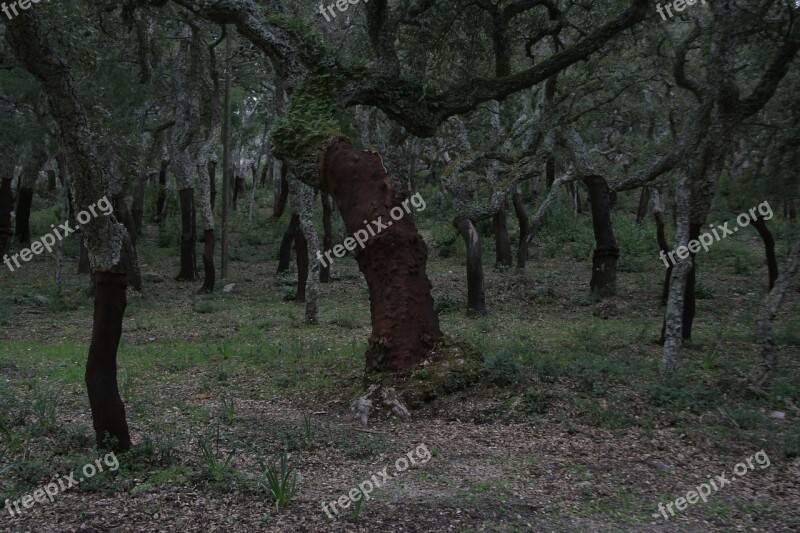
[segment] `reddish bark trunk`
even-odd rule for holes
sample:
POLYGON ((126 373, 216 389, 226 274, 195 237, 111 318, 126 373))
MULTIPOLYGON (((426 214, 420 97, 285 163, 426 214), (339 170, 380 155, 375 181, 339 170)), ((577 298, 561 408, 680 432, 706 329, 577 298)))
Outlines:
MULTIPOLYGON (((297 257, 298 281, 297 290, 295 300, 297 302, 305 302, 306 298, 306 287, 309 271, 309 262, 307 241, 303 232, 299 226, 295 233, 295 248, 297 257)), ((298 218, 298 227, 299 225, 299 215, 298 218)))
POLYGON ((765 252, 768 270, 769 282, 769 289, 772 290, 778 277, 778 266, 775 251, 775 242, 773 236, 769 230, 764 219, 759 216, 752 223, 764 242, 765 252))
POLYGON ((277 273, 280 274, 288 271, 291 259, 291 248, 300 226, 300 220, 299 215, 292 215, 289 225, 284 234, 279 251, 279 261, 277 273))
POLYGON ((30 215, 33 197, 33 189, 25 187, 19 190, 18 200, 16 212, 16 226, 15 233, 17 242, 22 243, 30 243, 30 215))
POLYGON ((181 233, 180 256, 181 267, 179 273, 175 279, 178 281, 194 281, 197 279, 196 258, 196 216, 194 206, 193 188, 182 189, 179 194, 181 211, 181 233))
POLYGON ((593 222, 593 228, 597 246, 593 254, 592 278, 590 284, 591 290, 601 296, 612 296, 616 294, 616 277, 617 261, 619 254, 619 248, 615 239, 611 220, 609 187, 605 179, 599 176, 588 176, 581 179, 589 190, 593 222))
POLYGON ((123 317, 127 302, 126 297, 126 275, 107 272, 94 272, 94 278, 96 287, 92 336, 86 368, 85 377, 91 409, 97 445, 104 448, 111 443, 113 449, 123 451, 130 448, 131 442, 125 412, 125 408, 119 393, 117 378, 117 354, 122 328, 123 317))
POLYGON ((496 246, 496 266, 501 267, 511 267, 512 263, 512 256, 511 243, 507 226, 507 218, 506 214, 507 206, 505 200, 503 205, 499 211, 493 217, 493 228, 496 246))
POLYGON ((204 281, 199 293, 209 294, 213 292, 215 284, 215 275, 214 256, 215 242, 214 231, 210 229, 204 231, 204 250, 202 256, 205 276, 204 281))
POLYGON ((324 167, 325 188, 334 199, 349 234, 365 229, 365 220, 374 228, 373 222, 386 224, 386 229, 369 236, 363 249, 356 249, 355 258, 368 284, 373 329, 366 355, 366 372, 401 372, 421 363, 443 337, 431 295, 431 284, 426 273, 427 249, 409 213, 394 221, 389 212, 402 212, 403 208, 392 187, 391 181, 378 154, 358 150, 348 142, 341 141, 332 145, 325 154, 324 167))
MULTIPOLYGON (((331 217, 332 217, 332 210, 328 194, 322 192, 321 194, 323 215, 323 252, 333 248, 333 233, 331 217)), ((320 270, 320 282, 327 283, 331 281, 330 269, 330 265, 326 261, 320 270)))
POLYGON ((468 294, 467 317, 478 317, 486 315, 484 280, 482 265, 482 255, 480 237, 473 223, 468 218, 462 217, 458 217, 453 223, 464 239, 467 249, 467 276, 468 294))
POLYGON ((12 180, 9 178, 2 178, 0 185, 0 259, 5 255, 9 253, 11 248, 11 241, 13 233, 11 222, 11 214, 13 210, 14 200, 11 184, 12 180))

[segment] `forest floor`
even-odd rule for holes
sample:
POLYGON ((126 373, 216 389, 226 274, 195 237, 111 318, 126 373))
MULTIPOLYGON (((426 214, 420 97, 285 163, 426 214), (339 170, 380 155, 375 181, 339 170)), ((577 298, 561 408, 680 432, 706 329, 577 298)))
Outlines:
MULTIPOLYGON (((249 228, 243 215, 234 220, 231 273, 210 297, 195 295, 199 284, 172 281, 178 267, 175 221, 164 230, 148 225, 141 249, 144 295, 130 294, 119 355, 119 378, 136 449, 119 458, 119 470, 103 472, 14 517, 0 507, 0 531, 726 531, 800 531, 800 414, 793 405, 800 404, 800 293, 790 294, 775 326, 782 349, 775 381, 767 399, 752 395, 739 381, 755 362, 754 320, 766 283, 763 249, 754 232, 741 232, 701 255, 696 328, 676 386, 659 383, 662 263, 656 257, 652 226, 633 227, 626 212, 614 212, 622 251, 617 296, 600 301, 588 294, 591 236, 587 215, 554 214, 547 242, 536 242, 527 272, 493 270, 491 242, 485 253, 488 318, 465 318, 466 291, 463 243, 452 241, 447 223, 423 219, 420 224, 430 249, 429 273, 444 332, 477 345, 486 357, 483 382, 414 411, 409 419, 375 417, 366 430, 350 417, 350 406, 361 391, 365 349, 370 330, 368 293, 351 256, 334 263, 335 282, 321 286, 320 326, 305 326, 303 305, 291 301, 293 276, 276 277, 275 252, 286 221, 270 222, 264 209, 249 228), (340 497, 423 444, 433 455, 374 491, 355 517, 352 506, 331 520, 321 506, 340 497), (277 510, 262 482, 263 467, 284 450, 298 477, 297 491, 285 509, 277 510), (657 509, 723 473, 733 482, 666 520, 657 509), (739 477, 733 470, 762 449, 768 458, 739 477)), ((16 499, 103 456, 95 447, 83 377, 93 307, 86 293, 89 278, 75 274, 75 244, 70 242, 61 294, 52 289, 53 257, 40 256, 17 271, 0 273, 0 503, 16 499)), ((49 210, 34 212, 34 232, 45 229, 49 210)))

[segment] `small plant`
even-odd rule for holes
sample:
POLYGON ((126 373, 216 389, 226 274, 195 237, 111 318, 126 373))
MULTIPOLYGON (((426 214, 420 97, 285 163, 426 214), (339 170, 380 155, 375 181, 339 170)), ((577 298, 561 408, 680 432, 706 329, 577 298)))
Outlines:
POLYGON ((436 297, 434 303, 434 310, 439 314, 445 314, 454 311, 458 309, 458 305, 454 297, 448 294, 444 294, 436 297))
POLYGON ((229 399, 221 395, 220 400, 220 404, 222 409, 223 417, 228 424, 230 424, 234 421, 235 417, 235 409, 234 400, 231 398, 229 399))
POLYGON ((285 508, 293 497, 296 491, 297 473, 288 466, 288 452, 283 452, 278 459, 273 459, 260 478, 258 486, 267 491, 276 504, 276 510, 280 511, 280 509, 285 508))
POLYGON ((311 415, 305 414, 303 418, 303 424, 302 428, 303 432, 303 440, 305 447, 309 450, 313 450, 314 446, 313 428, 311 419, 311 415))
POLYGON ((232 459, 236 453, 235 449, 228 453, 224 460, 218 458, 219 452, 218 438, 216 445, 213 445, 206 436, 202 435, 198 439, 198 447, 205 472, 212 481, 218 482, 223 481, 230 476, 232 469, 230 465, 232 459))
POLYGON ((482 373, 486 381, 492 385, 501 386, 510 385, 516 383, 520 377, 520 366, 516 359, 515 353, 509 350, 502 350, 485 358, 482 369, 482 373))
POLYGON ((36 421, 32 429, 35 433, 40 434, 46 433, 56 426, 57 417, 56 412, 57 400, 55 394, 45 389, 38 387, 34 389, 34 397, 32 401, 32 408, 36 421))
POLYGON ((723 332, 718 335, 717 340, 712 350, 704 355, 702 365, 703 369, 708 370, 712 369, 717 358, 719 354, 720 345, 722 344, 724 332, 723 332))
POLYGON ((355 522, 358 522, 361 512, 364 500, 365 500, 365 496, 362 490, 359 487, 357 497, 354 502, 353 511, 352 517, 355 522))

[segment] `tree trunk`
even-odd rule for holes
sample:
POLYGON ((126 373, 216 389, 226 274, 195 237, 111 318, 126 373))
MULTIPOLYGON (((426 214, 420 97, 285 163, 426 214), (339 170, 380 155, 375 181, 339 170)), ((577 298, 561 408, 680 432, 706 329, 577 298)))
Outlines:
POLYGON ((94 303, 94 317, 92 337, 86 368, 85 377, 98 447, 104 448, 109 445, 114 449, 127 450, 131 444, 124 405, 118 391, 117 370, 117 353, 122 331, 122 322, 127 303, 126 294, 126 277, 125 273, 98 272, 93 273, 96 289, 94 303), (107 442, 110 437, 115 443, 107 442))
POLYGON ((366 372, 401 372, 421 363, 443 337, 431 295, 431 284, 426 273, 427 249, 416 228, 410 213, 395 221, 390 219, 390 210, 396 213, 403 208, 392 188, 391 181, 384 168, 379 155, 358 150, 348 142, 339 141, 327 149, 324 159, 324 187, 332 196, 343 219, 348 233, 352 235, 357 231, 366 232, 363 220, 381 222, 385 220, 388 227, 380 232, 368 237, 364 248, 356 250, 356 260, 368 284, 373 330, 366 355, 366 372))
POLYGON ((137 178, 134 189, 132 209, 132 214, 134 231, 132 238, 144 235, 143 234, 143 220, 146 186, 148 179, 147 175, 143 174, 137 178))
MULTIPOLYGON (((18 192, 18 199, 16 211, 16 218, 15 235, 17 243, 30 243, 31 238, 30 223, 30 215, 34 190, 32 187, 25 186, 21 186, 18 192)), ((24 183, 20 178, 20 185, 24 183)))
POLYGON ((525 270, 528 256, 528 240, 529 220, 519 185, 515 185, 512 195, 512 199, 516 214, 519 222, 520 230, 519 242, 517 256, 517 269, 525 270))
POLYGON ((555 182, 556 166, 555 157, 551 155, 547 157, 545 169, 546 169, 546 182, 547 190, 551 190, 554 180, 555 182))
POLYGON ((12 178, 2 177, 0 183, 0 259, 11 251, 11 243, 13 232, 11 221, 11 214, 13 210, 14 202, 13 192, 11 186, 12 178))
POLYGON ((773 331, 773 322, 789 288, 792 279, 800 266, 800 243, 797 243, 786 259, 786 265, 783 271, 777 278, 774 285, 762 301, 761 307, 756 322, 756 332, 759 351, 756 367, 750 378, 752 384, 761 389, 769 385, 779 352, 779 347, 773 331))
MULTIPOLYGON (((199 206, 201 221, 203 228, 204 245, 202 257, 204 269, 204 281, 198 293, 209 294, 213 292, 215 285, 216 273, 214 263, 215 239, 211 186, 213 182, 216 166, 215 161, 209 161, 205 168, 201 163, 198 167, 199 178, 199 206)), ((212 140, 216 141, 216 135, 212 140)))
POLYGON ((764 219, 759 215, 752 223, 764 242, 765 252, 768 270, 768 286, 770 290, 774 288, 776 280, 778 276, 778 267, 775 252, 775 241, 764 219))
MULTIPOLYGON (((325 251, 331 250, 334 246, 333 244, 332 211, 329 195, 325 192, 321 192, 322 207, 323 235, 323 247, 325 251)), ((331 280, 331 265, 326 262, 320 271, 320 283, 329 283, 331 280)))
MULTIPOLYGON (((663 199, 657 190, 653 188, 651 196, 652 210, 656 225, 657 233, 657 240, 660 250, 666 255, 671 251, 666 236, 666 224, 663 199)), ((673 266, 669 260, 663 284, 662 297, 661 296, 662 303, 666 304, 668 299, 669 283, 671 276, 673 266)), ((663 330, 660 343, 663 344, 663 330)))
POLYGON ((156 221, 159 225, 166 220, 168 204, 167 172, 167 169, 169 165, 169 161, 166 160, 162 160, 159 172, 159 192, 156 205, 156 221))
MULTIPOLYGON (((680 357, 683 337, 682 332, 684 313, 684 302, 686 281, 691 265, 691 258, 687 256, 684 260, 679 258, 672 271, 664 320, 663 334, 662 379, 667 382, 673 378, 677 370, 680 357)), ((687 246, 689 239, 689 178, 683 175, 677 187, 675 198, 676 207, 675 211, 676 217, 676 249, 682 246, 687 246)))
POLYGON ((292 215, 292 221, 296 221, 296 229, 294 233, 294 242, 297 259, 298 281, 295 302, 306 302, 306 290, 309 272, 309 261, 307 241, 303 232, 300 227, 301 226, 300 215, 292 215))
POLYGON ((597 246, 593 253, 592 264, 592 275, 590 285, 592 291, 602 297, 616 295, 616 278, 617 262, 619 254, 619 248, 615 239, 611 220, 609 200, 609 188, 607 182, 601 176, 584 176, 582 180, 589 190, 592 213, 594 234, 597 246))
POLYGON ((507 201, 504 201, 499 211, 493 217, 493 230, 495 238, 496 248, 496 267, 511 267, 512 263, 512 256, 511 243, 508 231, 506 211, 507 209, 507 201))
POLYGON ((453 224, 460 233, 464 240, 467 248, 467 276, 468 294, 467 317, 478 317, 486 315, 484 280, 482 264, 482 255, 480 237, 472 221, 465 217, 459 217, 454 220, 453 224))
POLYGON ((47 188, 48 192, 53 192, 56 188, 56 172, 53 168, 46 171, 47 177, 47 188))
POLYGON ((318 306, 319 292, 320 263, 318 259, 319 249, 319 240, 313 218, 315 189, 295 179, 290 182, 290 192, 293 211, 298 213, 300 221, 300 228, 298 232, 298 241, 303 237, 303 242, 298 242, 297 251, 298 257, 298 299, 300 295, 300 286, 304 288, 303 297, 306 304, 305 309, 306 323, 310 325, 318 324, 319 320, 318 306), (305 257, 302 257, 303 248, 305 248, 305 257))
POLYGON ((215 207, 215 202, 217 193, 216 186, 216 173, 217 161, 211 159, 208 163, 208 168, 210 191, 210 204, 212 212, 215 207))
POLYGON ((79 249, 78 274, 91 274, 90 262, 87 248, 82 234, 78 234, 79 245, 79 249))
MULTIPOLYGON (((696 275, 697 265, 696 254, 690 253, 690 266, 686 281, 684 300, 683 325, 682 330, 683 340, 689 340, 692 336, 693 322, 696 312, 696 275)), ((698 240, 702 225, 690 223, 689 228, 689 243, 693 240, 698 240)))
POLYGON ((179 192, 181 212, 181 234, 180 257, 181 266, 180 271, 175 279, 178 281, 193 281, 197 280, 196 273, 196 216, 194 204, 194 188, 187 188, 179 192))
POLYGON ((650 187, 644 186, 641 193, 640 198, 639 205, 637 211, 636 222, 637 224, 641 223, 644 219, 646 217, 650 200, 650 187))
POLYGON ((127 284, 138 292, 142 292, 143 287, 141 274, 139 270, 138 263, 137 238, 133 219, 128 209, 124 193, 113 197, 112 201, 115 217, 124 225, 130 236, 131 246, 129 251, 123 250, 123 259, 124 265, 127 275, 127 284))
POLYGON ((291 250, 292 244, 295 240, 297 232, 299 231, 300 223, 299 215, 292 215, 288 226, 283 236, 279 251, 278 258, 279 262, 277 272, 279 274, 287 272, 289 268, 291 260, 291 250))
MULTIPOLYGON (((120 261, 123 251, 131 243, 124 226, 118 223, 113 215, 93 218, 81 227, 81 237, 86 240, 97 288, 95 300, 92 335, 85 375, 98 447, 105 447, 110 437, 114 442, 111 446, 120 452, 129 449, 131 443, 126 420, 124 406, 118 392, 116 373, 116 358, 126 301, 126 274, 120 261)), ((35 10, 27 10, 6 22, 6 39, 17 59, 40 83, 47 98, 48 107, 56 127, 59 143, 67 162, 76 211, 84 210, 101 198, 108 197, 111 175, 108 165, 98 155, 96 147, 97 137, 91 128, 85 111, 78 97, 68 63, 52 48, 35 10)))
POLYGON ((287 180, 288 166, 281 161, 276 161, 276 164, 280 166, 280 175, 279 179, 275 179, 275 192, 273 208, 273 217, 279 219, 282 215, 287 204, 288 196, 288 182, 287 180))

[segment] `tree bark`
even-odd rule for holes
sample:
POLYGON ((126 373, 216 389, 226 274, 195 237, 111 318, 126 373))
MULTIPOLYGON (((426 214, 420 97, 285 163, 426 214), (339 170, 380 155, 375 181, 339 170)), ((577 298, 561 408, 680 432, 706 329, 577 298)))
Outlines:
POLYGON ((180 271, 175 279, 178 281, 193 281, 197 280, 196 273, 196 214, 194 204, 194 188, 188 188, 180 191, 179 195, 181 210, 181 234, 180 257, 181 266, 180 271))
POLYGON ((305 301, 305 313, 306 323, 310 325, 318 324, 319 320, 318 306, 319 292, 320 263, 318 259, 319 249, 319 240, 313 218, 315 190, 299 180, 293 179, 290 183, 290 193, 292 205, 292 210, 298 214, 300 221, 300 228, 298 232, 298 244, 297 248, 298 260, 298 297, 299 299, 301 285, 304 289, 302 299, 297 301, 305 301), (302 235, 302 242, 299 241, 302 235))
MULTIPOLYGON (((18 193, 18 198, 16 212, 15 235, 17 243, 30 243, 31 238, 30 223, 30 215, 34 191, 32 187, 24 186, 20 186, 18 193)), ((20 185, 24 181, 20 178, 20 185)))
POLYGON ((468 290, 467 317, 478 317, 486 315, 484 280, 482 264, 482 254, 480 237, 472 221, 465 217, 457 217, 453 223, 454 227, 459 231, 465 242, 467 249, 467 282, 468 290))
POLYGON ((109 446, 114 449, 127 450, 131 444, 124 405, 118 391, 117 370, 117 353, 122 331, 122 322, 127 303, 126 294, 126 274, 96 271, 94 275, 96 289, 94 303, 94 319, 92 337, 86 368, 85 376, 94 426, 97 438, 97 445, 102 448, 109 446), (108 438, 116 440, 115 444, 108 442, 108 438))
POLYGON ((168 196, 169 190, 167 186, 167 169, 169 165, 169 161, 162 159, 159 171, 159 192, 156 204, 156 222, 159 224, 163 223, 166 219, 168 210, 168 196))
POLYGON ((217 193, 216 186, 216 174, 217 160, 209 160, 208 164, 208 168, 210 191, 210 204, 212 212, 215 207, 215 202, 217 193))
MULTIPOLYGON (((696 277, 697 265, 696 254, 690 252, 690 266, 686 281, 684 301, 683 324, 682 330, 683 340, 688 340, 692 338, 693 322, 696 312, 696 277)), ((689 243, 693 240, 697 240, 702 226, 699 224, 690 223, 689 228, 689 243)))
MULTIPOLYGON (((119 451, 127 450, 131 443, 123 404, 118 391, 116 372, 116 359, 126 301, 126 275, 121 260, 124 249, 131 244, 125 227, 112 215, 93 218, 81 227, 82 237, 86 240, 97 289, 95 300, 92 335, 85 375, 98 447, 106 447, 109 438, 113 440, 112 447, 119 451)), ((16 17, 6 22, 6 38, 14 54, 24 68, 38 80, 46 96, 50 114, 57 126, 57 135, 68 166, 76 211, 85 210, 100 198, 109 197, 110 170, 105 161, 98 155, 95 142, 97 137, 89 125, 88 118, 77 94, 68 64, 51 46, 47 34, 40 23, 36 9, 21 11, 16 17)))
POLYGON ((292 244, 295 240, 297 232, 299 231, 300 223, 299 215, 292 215, 288 226, 283 236, 279 251, 278 258, 279 262, 277 272, 279 274, 287 272, 289 268, 291 260, 291 250, 292 244))
POLYGON ((525 270, 528 256, 528 240, 529 220, 519 185, 516 185, 512 193, 512 200, 518 220, 520 229, 519 242, 517 254, 517 269, 525 270))
MULTIPOLYGON (((671 273, 667 303, 665 312, 663 332, 662 379, 667 382, 673 378, 678 368, 683 338, 682 332, 684 313, 684 302, 686 281, 691 265, 691 257, 678 260, 671 273)), ((675 196, 676 208, 676 249, 681 246, 687 246, 689 239, 689 178, 684 174, 677 187, 675 196)))
POLYGON ((112 200, 115 217, 124 225, 130 236, 131 246, 129 250, 123 250, 123 260, 127 278, 127 284, 138 292, 142 292, 143 287, 141 274, 138 265, 138 256, 136 232, 133 219, 128 208, 124 193, 114 196, 112 200))
POLYGON ((769 385, 779 354, 779 347, 773 331, 773 323, 792 281, 800 266, 800 243, 797 243, 787 257, 784 270, 777 278, 774 285, 762 301, 756 323, 756 333, 759 351, 756 367, 750 378, 752 384, 761 389, 769 385))
POLYGON ((590 285, 590 290, 603 297, 616 295, 616 278, 617 262, 619 254, 619 248, 615 239, 611 220, 609 200, 609 186, 604 178, 594 175, 581 178, 589 191, 592 213, 594 234, 597 245, 592 257, 592 275, 590 285))
POLYGON ((148 180, 147 175, 143 174, 137 178, 134 189, 132 209, 132 213, 134 232, 133 236, 143 236, 143 224, 144 204, 146 187, 148 180))
POLYGON ((12 178, 0 177, 0 258, 9 253, 11 249, 11 243, 13 232, 11 221, 11 214, 13 210, 14 202, 13 190, 11 186, 12 178))
POLYGON ((89 256, 88 249, 86 246, 83 236, 79 232, 78 236, 79 244, 79 249, 78 274, 90 274, 91 272, 89 256))
MULTIPOLYGON (((657 232, 657 240, 660 250, 666 255, 671 251, 668 242, 666 235, 666 224, 663 199, 657 190, 653 189, 650 197, 652 205, 651 209, 655 220, 657 232)), ((666 304, 668 299, 669 283, 671 276, 673 266, 670 262, 667 267, 663 284, 662 295, 661 299, 662 303, 666 304)), ((660 343, 663 344, 663 329, 660 343)))
POLYGON ((770 290, 774 288, 778 275, 778 266, 775 251, 775 241, 764 219, 759 215, 752 223, 753 227, 757 230, 764 243, 765 252, 768 271, 768 286, 770 290))
POLYGON ((297 228, 294 233, 294 242, 297 259, 298 280, 295 301, 301 303, 306 301, 306 290, 309 273, 309 265, 308 246, 307 241, 301 227, 300 215, 292 215, 292 220, 297 220, 296 225, 297 228))
POLYGON ((431 294, 431 284, 426 273, 427 249, 415 226, 409 212, 399 220, 391 221, 389 212, 403 209, 392 187, 379 155, 358 150, 347 141, 338 141, 327 149, 324 159, 324 189, 332 195, 349 234, 364 230, 364 220, 392 222, 391 226, 369 237, 364 248, 356 250, 356 260, 369 288, 373 330, 366 356, 366 369, 368 373, 388 371, 401 372, 421 363, 443 337, 431 294))
POLYGON ((504 201, 499 211, 493 217, 493 230, 495 238, 496 248, 496 267, 511 267, 512 263, 512 256, 511 243, 508 231, 506 211, 507 201, 504 201))
POLYGON ((644 186, 640 195, 640 199, 639 204, 637 211, 636 221, 637 225, 643 221, 647 214, 648 208, 650 201, 650 187, 644 186))
MULTIPOLYGON (((328 193, 322 192, 321 195, 322 204, 323 238, 323 247, 325 251, 331 250, 333 247, 333 232, 331 216, 332 218, 332 209, 328 193)), ((320 283, 329 283, 331 280, 331 265, 326 262, 320 271, 320 283)))

